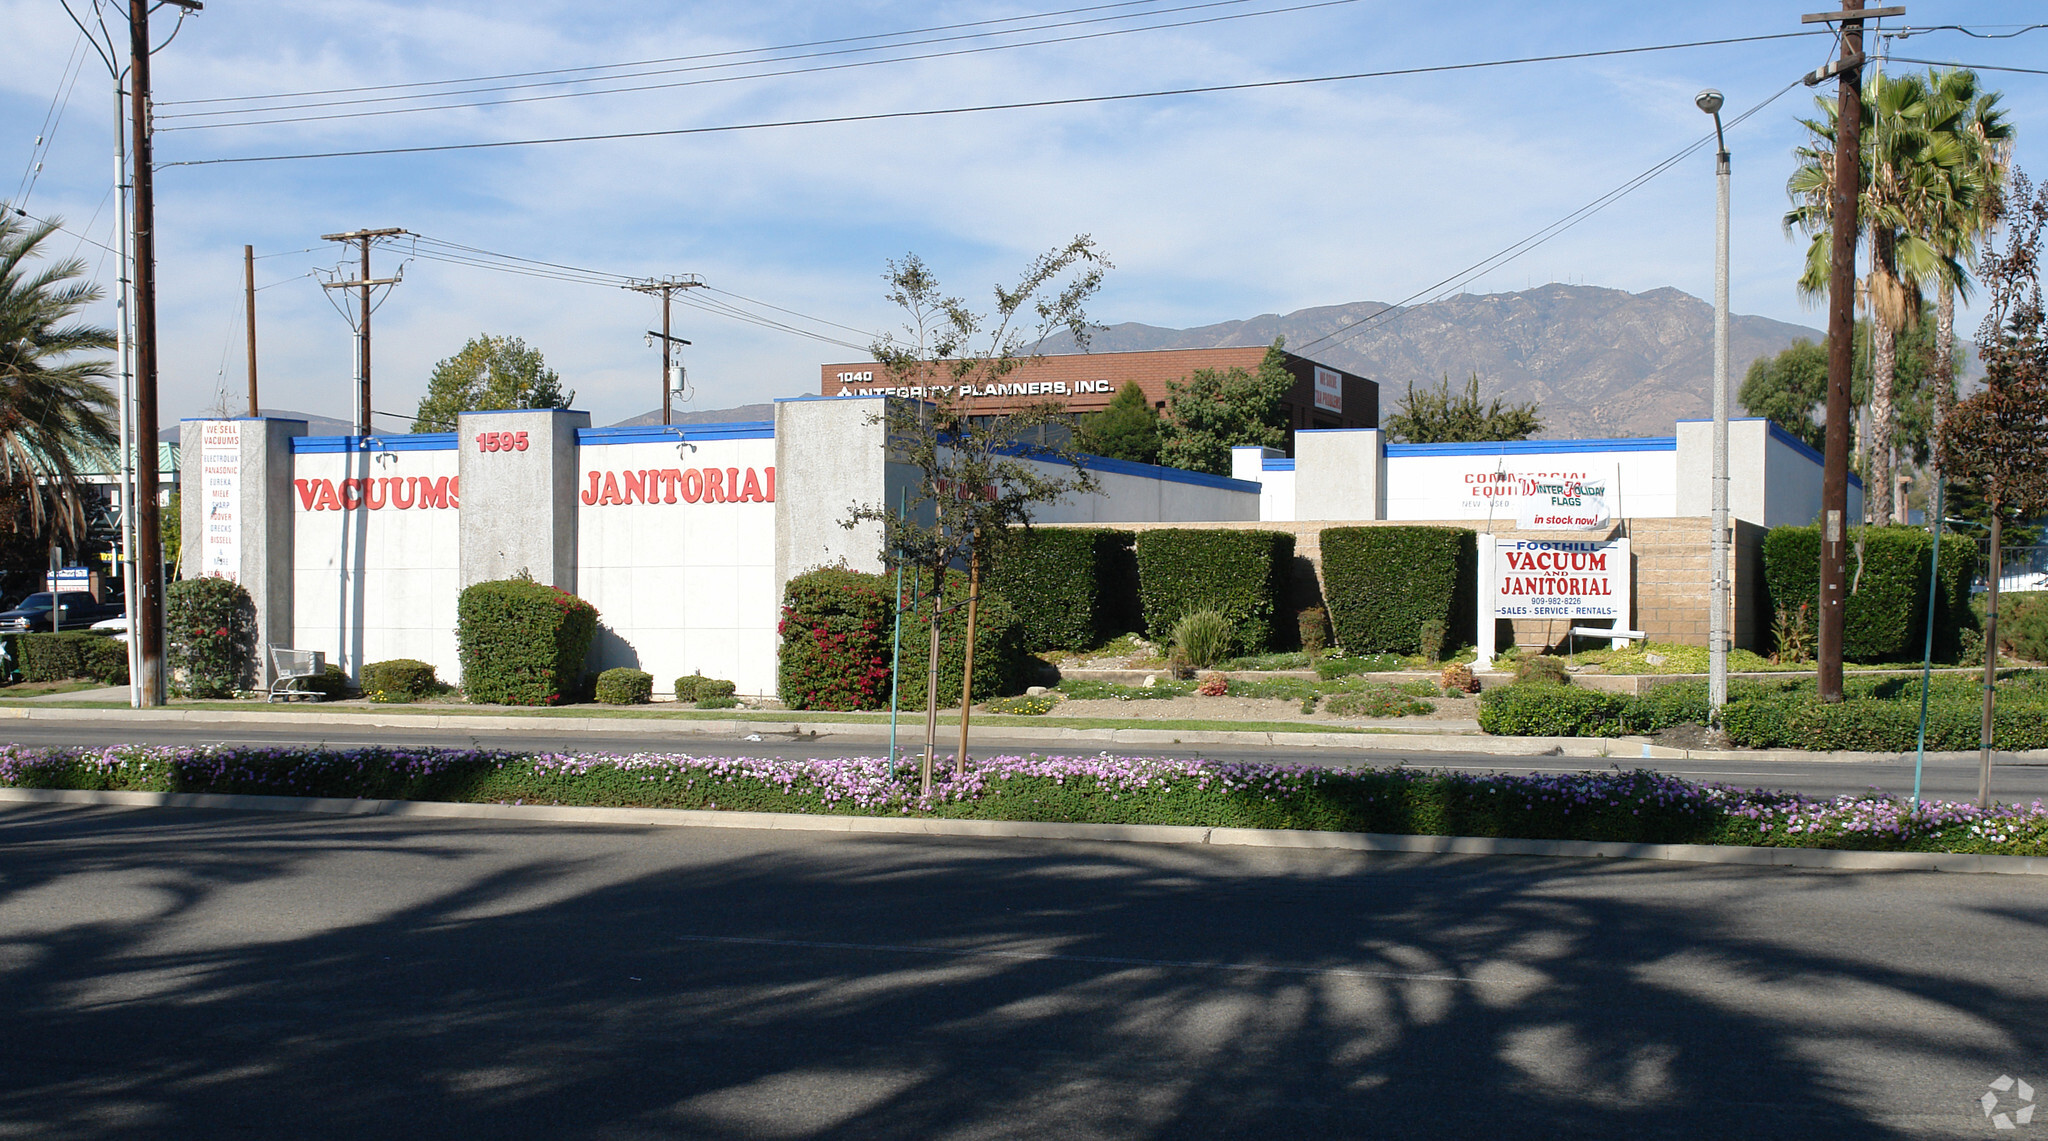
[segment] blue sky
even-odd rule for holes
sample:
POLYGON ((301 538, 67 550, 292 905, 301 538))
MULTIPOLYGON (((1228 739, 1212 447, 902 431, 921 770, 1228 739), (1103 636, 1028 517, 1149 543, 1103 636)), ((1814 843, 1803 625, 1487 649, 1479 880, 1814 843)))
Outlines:
MULTIPOLYGON (((879 279, 886 259, 914 250, 971 300, 1074 233, 1092 233, 1116 265, 1091 311, 1100 320, 1186 326, 1360 300, 1398 301, 1524 238, 1681 150, 1711 129, 1691 98, 1706 85, 1725 91, 1731 118, 1828 58, 1827 40, 1804 38, 1445 73, 969 115, 445 153, 166 167, 157 176, 165 419, 242 399, 241 249, 257 248, 264 404, 348 416, 352 336, 311 275, 342 258, 319 234, 387 225, 467 246, 631 276, 697 272, 729 302, 846 341, 895 325, 879 279), (808 320, 734 301, 734 295, 804 314, 808 320)), ((212 0, 155 59, 160 162, 709 126, 1237 83, 1799 31, 1800 4, 1550 4, 1172 0, 1104 6, 1097 0, 993 0, 977 3, 411 3, 212 0), (698 60, 636 83, 755 76, 665 89, 317 122, 174 130, 217 119, 172 117, 247 105, 188 101, 539 71, 843 40, 828 46, 698 60), (1193 21, 1210 22, 919 60, 870 60, 1193 21), (870 41, 852 38, 1083 8, 1067 15, 870 41), (1059 29, 874 51, 876 45, 1053 24, 1059 29), (861 64, 776 77, 755 72, 861 64)), ((520 336, 541 349, 601 425, 657 405, 654 302, 623 290, 416 260, 374 319, 378 409, 410 413, 434 364, 479 331, 520 336)), ((57 0, 0 0, 0 198, 41 158, 27 206, 111 246, 112 92, 57 0), (55 102, 63 110, 43 149, 33 145, 55 102)), ((1549 243, 1462 286, 1475 294, 1561 281, 1640 291, 1669 285, 1706 298, 1712 286, 1712 154, 1704 149, 1549 243)), ((1812 93, 1798 87, 1734 130, 1733 308, 1818 326, 1792 287, 1801 248, 1780 233, 1785 181, 1812 93)), ((861 358, 855 350, 693 309, 678 309, 698 409, 814 391, 819 363, 861 358)), ((1894 56, 2038 67, 2045 30, 2001 41, 1935 30, 1892 42, 1894 56)), ((2019 128, 2018 165, 2044 176, 2045 76, 1986 73, 2019 128)), ((1991 30, 2046 18, 2038 2, 1912 2, 1906 23, 1991 30)), ((112 281, 112 257, 67 238, 101 277, 112 281)), ((587 89, 550 86, 466 97, 485 100, 587 89)), ((376 254, 379 277, 407 255, 399 246, 376 254)), ((406 106, 381 102, 298 112, 302 115, 406 106)))

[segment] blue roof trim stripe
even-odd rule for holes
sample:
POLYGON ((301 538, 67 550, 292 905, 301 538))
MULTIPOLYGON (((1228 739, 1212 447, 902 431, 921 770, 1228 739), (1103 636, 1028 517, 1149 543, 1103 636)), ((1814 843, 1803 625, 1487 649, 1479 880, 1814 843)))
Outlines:
POLYGON ((1291 458, 1267 458, 1262 460, 1262 471, 1280 471, 1291 472, 1296 469, 1296 460, 1291 458))
POLYGON ((347 436, 301 436, 292 438, 292 450, 294 454, 405 452, 454 450, 457 446, 456 433, 448 432, 369 437, 347 436))
POLYGON ((1483 456, 1560 454, 1564 453, 1674 451, 1677 446, 1676 436, 1599 439, 1496 441, 1467 443, 1387 444, 1387 456, 1483 456))
POLYGON ((773 423, 767 420, 686 425, 643 425, 602 428, 584 428, 576 430, 576 442, 580 445, 610 445, 619 444, 677 442, 681 440, 699 440, 772 439, 774 435, 773 423))

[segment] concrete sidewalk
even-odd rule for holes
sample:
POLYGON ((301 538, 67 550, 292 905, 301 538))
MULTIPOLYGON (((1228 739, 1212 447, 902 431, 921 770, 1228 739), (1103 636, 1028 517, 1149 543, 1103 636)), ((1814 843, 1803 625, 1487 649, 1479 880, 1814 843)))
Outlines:
MULTIPOLYGON (((1683 759, 1815 763, 1912 763, 1913 753, 1675 748, 1656 744, 1647 738, 1498 737, 1481 734, 1473 722, 1419 722, 1402 720, 1359 724, 1366 732, 1041 727, 1009 723, 980 725, 973 734, 976 744, 1014 745, 1031 749, 1080 749, 1092 752, 1117 745, 1185 745, 1278 746, 1380 753, 1439 753, 1533 757, 1555 756, 1613 761, 1683 759)), ((13 720, 91 724, 243 725, 273 723, 282 718, 299 725, 364 726, 450 730, 551 731, 600 749, 607 734, 644 734, 656 724, 686 738, 827 741, 858 745, 885 743, 890 738, 887 722, 815 721, 759 715, 735 718, 527 716, 492 714, 403 712, 391 706, 279 705, 269 710, 227 709, 196 705, 141 710, 0 706, 0 724, 13 720)), ((2048 750, 1995 753, 1996 764, 2048 764, 2048 750)), ((1976 752, 1928 752, 1929 761, 1975 760, 1976 752)), ((54 696, 79 701, 95 690, 54 696)), ((913 719, 905 718, 898 731, 914 732, 913 719)), ((126 689, 108 691, 125 700, 126 689)))

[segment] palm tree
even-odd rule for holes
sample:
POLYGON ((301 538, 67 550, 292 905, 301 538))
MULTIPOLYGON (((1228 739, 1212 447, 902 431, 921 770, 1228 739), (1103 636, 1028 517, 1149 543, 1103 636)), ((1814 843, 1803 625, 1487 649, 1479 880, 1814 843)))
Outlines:
POLYGON ((107 469, 118 449, 114 397, 102 380, 112 372, 112 361, 95 353, 115 347, 112 331, 73 319, 79 310, 101 298, 99 287, 80 280, 85 263, 73 257, 34 271, 31 261, 45 256, 39 246, 59 228, 56 221, 23 224, 0 203, 0 486, 8 497, 27 504, 30 526, 39 535, 57 531, 76 543, 84 531, 80 472, 107 469))
MULTIPOLYGON (((1896 333, 1919 314, 1922 283, 1961 274, 1953 256, 1927 238, 1939 201, 1969 191, 1970 180, 1960 175, 1969 153, 1961 138, 1929 122, 1941 109, 1926 80, 1913 74, 1895 78, 1873 75, 1863 106, 1862 188, 1858 215, 1870 245, 1870 268, 1862 291, 1872 317, 1871 449, 1867 458, 1866 517, 1880 523, 1892 520, 1897 492, 1892 475, 1895 420, 1896 333)), ((1827 284, 1830 213, 1827 199, 1833 183, 1833 147, 1838 111, 1832 100, 1820 99, 1823 120, 1803 120, 1815 140, 1795 153, 1801 161, 1787 185, 1796 205, 1785 217, 1786 229, 1801 228, 1813 236, 1800 289, 1810 297, 1823 293, 1827 284)))
MULTIPOLYGON (((1929 85, 1945 129, 1961 140, 1967 154, 1958 175, 1966 184, 1940 204, 1929 237, 1960 272, 1939 277, 1936 314, 1934 433, 1937 439, 1954 397, 1954 308, 1958 295, 1967 302, 1970 276, 1968 263, 2001 214, 2014 132, 1999 104, 2000 93, 1980 90, 1976 74, 1966 69, 1929 70, 1929 85)), ((1940 449, 1933 449, 1930 460, 1931 475, 1940 478, 1940 449)))

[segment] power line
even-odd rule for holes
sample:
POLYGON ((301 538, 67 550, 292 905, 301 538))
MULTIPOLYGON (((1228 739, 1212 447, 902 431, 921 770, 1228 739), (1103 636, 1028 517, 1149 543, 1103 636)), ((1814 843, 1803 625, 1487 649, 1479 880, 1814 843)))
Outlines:
MULTIPOLYGON (((315 122, 495 106, 672 89, 880 66, 889 64, 945 58, 1080 41, 1287 13, 1355 3, 1359 0, 1316 0, 1310 3, 1251 12, 1004 44, 756 73, 632 86, 467 102, 216 123, 195 123, 159 128, 165 132, 315 122)), ((191 118, 200 116, 254 114, 343 104, 309 104, 303 107, 201 112, 164 118, 191 118)), ((434 96, 396 96, 343 102, 362 103, 425 98, 434 96)), ((1214 0, 1210 3, 1188 6, 1195 9, 1242 3, 1248 0, 1214 0)), ((625 79, 704 68, 685 68, 607 78, 625 79)), ((550 86, 573 82, 598 82, 593 80, 572 80, 519 86, 550 86)), ((482 88, 474 91, 508 90, 514 88, 482 88)), ((459 91, 438 93, 444 95, 473 93, 459 91)), ((723 64, 709 66, 728 67, 741 65, 723 64)), ((879 49, 847 49, 853 52, 879 49)), ((838 51, 818 55, 846 54, 838 51)), ((982 36, 1013 33, 983 33, 982 36)))
POLYGON ((1977 64, 1967 64, 1948 61, 1938 61, 1895 56, 1891 58, 1893 62, 1968 70, 2002 72, 2037 75, 2048 75, 2048 70, 2012 66, 1977 64))
POLYGON ((108 252, 118 254, 118 251, 50 219, 40 217, 16 207, 0 204, 4 209, 11 209, 15 214, 52 227, 61 232, 69 234, 85 244, 89 244, 108 252))
POLYGON ((1048 108, 1202 94, 1289 87, 1365 79, 1454 72, 1515 65, 1588 59, 1834 34, 1828 31, 1804 31, 1710 40, 1395 69, 1324 76, 1209 85, 1151 91, 942 108, 697 127, 510 140, 271 155, 239 156, 184 160, 161 164, 165 167, 198 166, 477 150, 563 143, 714 134, 767 129, 938 117, 992 111, 1048 108))
POLYGON ((215 97, 162 102, 159 106, 166 107, 229 102, 250 102, 479 82, 657 65, 797 49, 922 34, 1002 23, 1014 23, 1078 13, 1139 6, 1159 2, 1155 0, 1125 0, 1121 2, 994 19, 791 44, 616 63, 467 77, 455 79, 384 84, 254 96, 215 97))
MULTIPOLYGON (((1410 311, 1402 307, 1432 293, 1431 301, 1440 300, 1451 291, 1512 261, 1617 201, 1715 140, 1714 134, 1708 134, 1578 209, 1493 254, 1394 303, 1390 303, 1359 320, 1292 349, 1297 354, 1329 341, 1341 342, 1366 331, 1366 327, 1391 312, 1396 320, 1410 311)), ((1800 84, 1795 80, 1725 124, 1731 128, 1755 115, 1800 84)))

